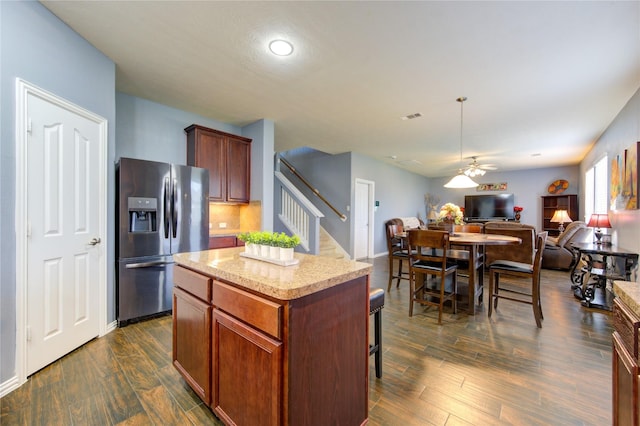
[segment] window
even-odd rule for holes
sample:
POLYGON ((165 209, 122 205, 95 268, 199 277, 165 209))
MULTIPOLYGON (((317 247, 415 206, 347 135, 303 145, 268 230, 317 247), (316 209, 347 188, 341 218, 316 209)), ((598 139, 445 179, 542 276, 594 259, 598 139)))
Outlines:
POLYGON ((607 213, 608 209, 608 162, 606 156, 601 159, 592 167, 588 169, 585 175, 585 221, 588 221, 592 213, 607 213))

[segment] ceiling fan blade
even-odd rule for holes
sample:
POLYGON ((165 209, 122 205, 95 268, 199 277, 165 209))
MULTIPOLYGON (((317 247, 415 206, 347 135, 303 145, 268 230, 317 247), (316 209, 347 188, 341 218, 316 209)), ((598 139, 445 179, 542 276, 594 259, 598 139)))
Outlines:
POLYGON ((485 170, 497 170, 497 168, 495 165, 489 164, 481 164, 476 166, 479 168, 485 170))

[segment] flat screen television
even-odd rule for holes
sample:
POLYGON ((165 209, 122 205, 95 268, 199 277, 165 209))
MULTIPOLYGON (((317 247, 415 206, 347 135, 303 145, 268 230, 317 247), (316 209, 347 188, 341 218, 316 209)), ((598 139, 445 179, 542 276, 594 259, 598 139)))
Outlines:
POLYGON ((479 220, 489 220, 496 219, 501 220, 514 218, 514 194, 492 194, 490 195, 465 195, 465 208, 464 215, 466 221, 479 220))

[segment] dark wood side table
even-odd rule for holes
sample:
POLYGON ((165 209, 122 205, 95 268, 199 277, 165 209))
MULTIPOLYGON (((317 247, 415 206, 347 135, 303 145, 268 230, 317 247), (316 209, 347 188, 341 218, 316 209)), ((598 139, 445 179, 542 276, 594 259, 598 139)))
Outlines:
POLYGON ((613 280, 635 281, 638 267, 638 254, 616 246, 591 243, 573 243, 571 246, 574 257, 573 265, 570 274, 575 297, 581 300, 583 306, 611 310, 612 308, 613 293, 611 284, 613 280), (598 294, 597 289, 603 290, 598 294))

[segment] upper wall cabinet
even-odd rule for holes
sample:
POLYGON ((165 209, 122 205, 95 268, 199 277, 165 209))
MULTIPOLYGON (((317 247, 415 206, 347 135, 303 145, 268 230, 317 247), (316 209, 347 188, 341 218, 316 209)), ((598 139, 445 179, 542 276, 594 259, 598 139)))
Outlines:
POLYGON ((187 164, 208 169, 210 174, 209 191, 209 200, 215 202, 242 203, 250 203, 251 139, 223 132, 193 124, 185 129, 187 136, 187 164))

